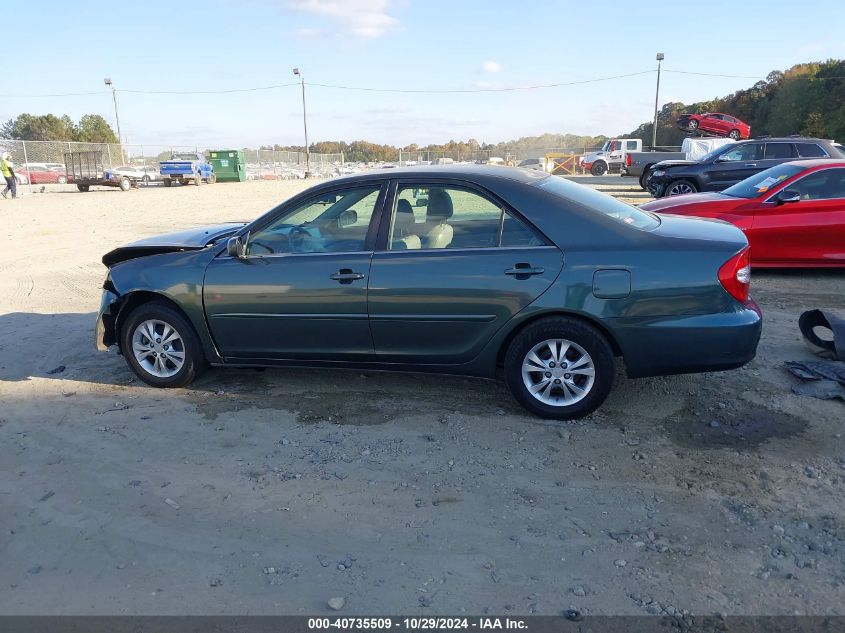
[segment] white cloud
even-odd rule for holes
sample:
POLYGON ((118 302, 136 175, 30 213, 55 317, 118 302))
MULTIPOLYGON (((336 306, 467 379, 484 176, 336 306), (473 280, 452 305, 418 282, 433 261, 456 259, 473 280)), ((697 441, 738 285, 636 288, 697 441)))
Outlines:
POLYGON ((501 64, 495 61, 491 60, 483 61, 482 67, 485 72, 490 73, 495 73, 499 72, 502 68, 501 64))
POLYGON ((321 37, 325 33, 322 29, 316 28, 312 28, 304 27, 296 30, 296 36, 303 38, 314 38, 321 37))
MULTIPOLYGON (((399 27, 399 20, 386 12, 391 0, 294 0, 288 4, 290 9, 320 17, 332 21, 341 29, 361 38, 378 38, 399 27)), ((308 29, 312 31, 317 29, 308 29)))

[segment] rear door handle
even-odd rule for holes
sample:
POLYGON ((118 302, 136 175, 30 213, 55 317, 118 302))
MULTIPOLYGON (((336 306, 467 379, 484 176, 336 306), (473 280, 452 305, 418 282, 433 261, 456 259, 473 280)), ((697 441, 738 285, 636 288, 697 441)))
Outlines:
POLYGON ((350 269, 345 268, 339 270, 339 271, 330 275, 330 279, 337 281, 342 284, 349 284, 353 281, 357 280, 364 279, 365 275, 361 273, 355 272, 350 269))
POLYGON ((747 167, 755 167, 758 165, 755 163, 748 163, 744 165, 747 167))
POLYGON ((520 277, 527 277, 534 275, 544 274, 544 268, 540 267, 534 267, 527 263, 517 263, 514 267, 504 271, 506 275, 510 275, 520 277))

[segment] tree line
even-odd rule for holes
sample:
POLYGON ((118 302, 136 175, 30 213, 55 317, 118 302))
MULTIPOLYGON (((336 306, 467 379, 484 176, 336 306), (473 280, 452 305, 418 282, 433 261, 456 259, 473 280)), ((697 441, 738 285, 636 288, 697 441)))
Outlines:
POLYGON ((112 128, 101 115, 89 114, 82 116, 78 122, 74 122, 69 116, 65 115, 58 117, 52 114, 38 115, 24 113, 0 126, 0 138, 18 140, 47 141, 73 141, 107 143, 117 143, 118 139, 112 128))

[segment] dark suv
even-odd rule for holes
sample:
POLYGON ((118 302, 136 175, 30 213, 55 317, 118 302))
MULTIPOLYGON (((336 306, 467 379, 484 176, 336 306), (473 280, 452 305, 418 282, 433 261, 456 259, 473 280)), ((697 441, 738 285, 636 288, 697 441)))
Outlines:
POLYGON ((845 158, 845 153, 833 141, 801 137, 753 139, 719 147, 697 161, 673 160, 658 162, 651 170, 647 183, 648 191, 657 198, 703 191, 720 191, 759 172, 784 162, 803 159, 835 158, 840 159, 845 158))

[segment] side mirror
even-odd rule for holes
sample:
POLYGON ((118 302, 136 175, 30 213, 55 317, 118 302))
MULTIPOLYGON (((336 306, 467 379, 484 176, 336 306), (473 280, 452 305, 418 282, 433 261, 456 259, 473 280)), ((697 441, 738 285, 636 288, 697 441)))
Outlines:
POLYGON ((347 209, 339 215, 338 220, 338 227, 343 228, 357 224, 358 218, 357 212, 353 209, 347 209))
POLYGON ((801 199, 801 195, 798 191, 789 189, 785 189, 778 193, 776 199, 779 204, 799 202, 801 199))
POLYGON ((239 259, 244 259, 246 255, 245 244, 240 236, 235 236, 228 239, 227 244, 227 254, 232 257, 235 257, 239 259))

